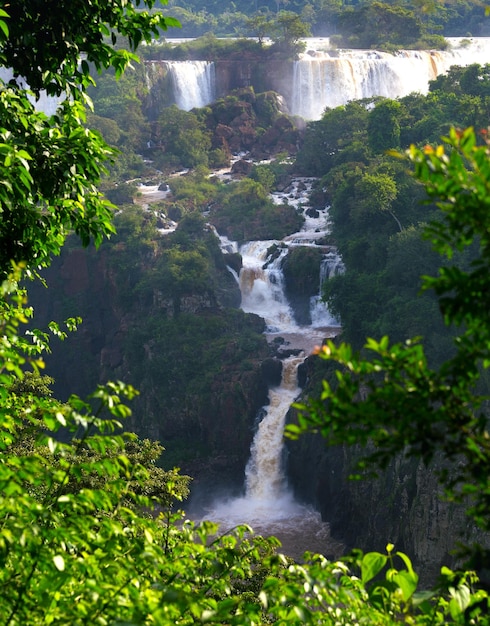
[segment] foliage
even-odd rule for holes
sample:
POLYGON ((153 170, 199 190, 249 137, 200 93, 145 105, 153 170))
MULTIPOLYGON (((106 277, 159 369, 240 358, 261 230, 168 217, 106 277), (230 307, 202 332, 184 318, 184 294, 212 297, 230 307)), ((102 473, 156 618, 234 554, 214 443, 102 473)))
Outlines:
POLYGON ((87 90, 92 100, 94 113, 89 114, 87 121, 89 127, 98 130, 109 144, 123 152, 140 152, 146 147, 150 132, 148 121, 143 111, 143 102, 148 90, 145 80, 143 68, 130 66, 121 77, 117 77, 116 73, 110 68, 102 73, 98 78, 96 86, 92 86, 87 90))
POLYGON ((62 1, 53 2, 48 12, 34 0, 21 3, 8 4, 8 13, 2 12, 2 28, 0 38, 0 65, 12 68, 14 78, 8 82, 1 80, 0 103, 0 175, 2 182, 0 189, 0 208, 2 215, 0 231, 0 275, 4 278, 11 268, 10 261, 25 262, 32 268, 47 264, 51 254, 58 254, 68 232, 74 229, 85 246, 92 240, 98 245, 104 237, 114 232, 111 222, 112 208, 96 189, 104 168, 104 161, 115 154, 98 134, 85 129, 84 105, 87 87, 92 84, 89 64, 93 63, 98 69, 113 67, 118 76, 133 58, 133 54, 123 49, 116 49, 103 38, 111 34, 112 45, 117 41, 117 32, 128 38, 130 49, 135 48, 142 39, 147 39, 176 22, 159 14, 152 15, 137 10, 133 4, 117 0, 87 3, 77 0, 70 5, 70 11, 66 11, 62 1), (29 92, 23 84, 24 78, 38 98, 43 88, 50 95, 66 98, 58 104, 56 115, 49 117, 37 111, 28 99, 29 92))
MULTIPOLYGON (((488 606, 487 594, 472 587, 478 581, 472 572, 459 576, 444 568, 442 589, 432 594, 417 595, 417 577, 407 556, 388 546, 387 555, 372 553, 333 563, 320 556, 307 555, 304 564, 293 564, 277 553, 277 540, 251 536, 246 526, 219 535, 217 526, 208 522, 196 526, 169 512, 170 501, 184 497, 188 482, 174 470, 166 474, 153 466, 160 447, 122 433, 122 420, 131 414, 123 399, 135 398, 135 389, 120 382, 99 386, 86 402, 73 395, 64 405, 50 396, 47 379, 36 375, 43 365, 39 355, 47 344, 47 336, 39 331, 22 332, 21 327, 33 315, 17 285, 22 274, 14 262, 14 272, 0 284, 0 512, 0 618, 3 624, 178 624, 343 623, 386 624, 401 623, 485 623, 488 606), (165 513, 155 518, 148 514, 163 505, 165 513), (34 376, 23 373, 32 366, 34 376)), ((16 247, 39 242, 29 255, 12 253, 1 269, 6 277, 11 259, 24 259, 32 269, 62 247, 65 232, 73 226, 85 244, 112 231, 108 206, 95 194, 103 157, 111 153, 99 136, 83 128, 84 115, 77 99, 90 82, 86 65, 77 65, 81 51, 98 67, 113 66, 118 73, 132 56, 109 48, 102 36, 110 32, 100 19, 129 37, 132 48, 170 21, 138 12, 132 3, 112 2, 73 3, 73 13, 56 11, 49 15, 48 29, 38 38, 42 17, 32 2, 14 10, 12 23, 0 20, 4 39, 12 25, 12 45, 2 48, 2 62, 10 56, 23 68, 33 88, 59 93, 66 87, 73 94, 50 120, 34 112, 16 85, 3 86, 5 112, 14 113, 12 123, 4 114, 2 210, 14 217, 33 211, 16 247), (26 57, 17 44, 26 33, 26 57), (82 164, 70 160, 70 149, 82 164), (50 149, 60 160, 50 158, 50 149)), ((160 265, 154 265, 165 291, 169 272, 182 289, 180 295, 199 287, 215 253, 199 243, 204 221, 194 214, 184 219, 173 238, 163 246, 160 265)), ((123 224, 130 234, 128 248, 119 240, 113 247, 128 256, 136 238, 131 226, 136 226, 146 243, 141 254, 155 257, 157 247, 151 235, 154 215, 142 220, 131 213, 123 224)), ((412 152, 422 177, 432 168, 452 165, 441 153, 412 152)), ((481 297, 482 311, 487 285, 478 265, 467 279, 481 297)), ((460 286, 458 273, 443 273, 434 287, 442 293, 460 286)), ((448 299, 446 313, 452 319, 474 320, 467 307, 453 309, 448 299)), ((261 202, 266 192, 250 180, 240 190, 261 202)), ((473 233, 450 221, 450 231, 463 246, 473 233)), ((461 142, 464 157, 481 155, 467 133, 461 142)), ((469 324, 462 347, 467 351, 481 327, 469 324)), ((196 369, 200 368, 193 339, 187 346, 196 369)), ((380 171, 364 183, 387 183, 380 171)), ((446 233, 434 227, 433 235, 446 244, 446 233)), ((65 332, 52 323, 51 332, 62 338, 65 332)), ((461 174, 461 161, 453 160, 454 173, 461 174)), ((437 181, 432 193, 439 196, 443 181, 437 181)), ((468 200, 463 200, 467 212, 477 208, 468 200)), ((467 373, 466 381, 475 380, 475 368, 467 373)), ((447 197, 452 204, 454 187, 449 186, 447 197)), ((233 324, 244 331, 238 314, 233 324)), ((181 365, 177 351, 173 371, 181 365)), ((76 327, 78 320, 68 320, 68 328, 76 327)), ((222 331, 218 323, 212 324, 217 335, 222 331)), ((465 400, 463 379, 459 397, 465 400)), ((468 449, 480 445, 468 439, 468 449)), ((220 354, 210 355, 220 365, 220 354)), ((471 185, 469 180, 461 183, 465 190, 471 185)))
POLYGON ((368 120, 368 140, 372 151, 380 153, 389 149, 399 148, 400 144, 400 118, 402 114, 402 108, 399 102, 391 100, 382 100, 377 102, 373 110, 370 112, 368 120))
POLYGON ((310 35, 310 30, 309 25, 302 21, 299 15, 291 11, 280 11, 275 17, 271 23, 270 35, 273 41, 273 45, 270 52, 274 55, 277 51, 288 56, 295 55, 304 50, 306 45, 300 40, 310 35))
POLYGON ((174 177, 170 180, 170 187, 172 191, 172 198, 184 206, 194 209, 206 209, 215 199, 219 191, 219 182, 210 178, 210 171, 204 166, 198 166, 196 169, 182 176, 174 177))
POLYGON ((307 125, 304 142, 297 156, 296 166, 303 175, 322 176, 338 163, 338 158, 347 146, 351 146, 359 140, 361 156, 355 159, 350 155, 349 161, 363 161, 362 154, 365 150, 367 126, 369 113, 363 102, 351 102, 343 106, 326 111, 320 122, 312 122, 307 125), (318 159, 318 154, 322 154, 322 159, 318 159))
POLYGON ((278 154, 275 159, 268 163, 264 163, 254 164, 249 177, 254 180, 260 183, 266 190, 271 191, 278 189, 286 181, 290 180, 291 164, 280 154, 278 154))
POLYGON ((208 164, 208 158, 207 153, 211 146, 210 137, 203 123, 193 113, 180 110, 175 104, 163 111, 158 121, 153 128, 153 136, 157 147, 152 154, 157 166, 163 166, 168 165, 185 167, 195 167, 208 164))
POLYGON ((413 12, 400 6, 393 5, 380 2, 372 2, 362 7, 357 11, 353 10, 343 12, 339 17, 339 25, 345 42, 351 47, 369 48, 386 46, 386 44, 394 44, 401 47, 406 47, 419 40, 422 33, 422 25, 419 18, 415 16, 413 12))
MULTIPOLYGON (((485 94, 485 67, 453 68, 445 79, 433 81, 428 96, 412 94, 395 102, 379 98, 350 103, 342 107, 326 111, 322 119, 307 125, 304 143, 298 155, 296 166, 303 175, 312 172, 321 177, 316 186, 312 198, 317 206, 330 205, 332 224, 331 242, 337 246, 346 267, 346 273, 323 284, 330 308, 342 322, 343 338, 360 350, 367 336, 381 336, 388 334, 393 341, 402 342, 413 336, 423 336, 428 348, 427 357, 431 364, 440 363, 452 354, 452 335, 437 313, 437 300, 433 293, 426 291, 417 299, 420 275, 437 271, 439 257, 419 237, 428 221, 437 219, 437 208, 432 204, 421 204, 424 194, 424 186, 408 175, 405 165, 383 152, 393 144, 405 149, 412 143, 422 146, 438 140, 441 134, 447 133, 450 125, 486 127, 490 104, 485 94), (460 87, 461 81, 472 95, 466 95, 460 87)), ((474 250, 457 253, 459 265, 470 263, 474 250)), ((477 142, 483 143, 483 135, 477 134, 477 142)))
POLYGON ((484 36, 489 33, 484 17, 484 6, 477 0, 456 0, 452 2, 437 3, 432 0, 422 0, 416 3, 404 1, 398 2, 394 5, 373 0, 362 2, 344 2, 340 0, 296 0, 292 3, 285 0, 237 0, 226 2, 195 0, 170 2, 172 12, 182 23, 184 37, 195 37, 211 31, 218 36, 228 36, 234 34, 233 26, 245 29, 243 34, 260 37, 261 22, 271 22, 280 11, 296 12, 303 22, 311 26, 313 36, 336 36, 340 33, 347 40, 355 27, 363 31, 363 19, 379 12, 379 20, 384 28, 380 28, 376 22, 370 25, 379 46, 392 40, 399 47, 409 34, 400 31, 400 25, 422 29, 422 39, 414 42, 415 46, 438 48, 446 43, 438 33, 443 32, 448 36, 484 36), (377 6, 381 4, 383 8, 380 12, 377 6), (402 37, 396 42, 397 34, 402 37))
POLYGON ((469 95, 482 97, 486 97, 490 96, 490 65, 473 64, 463 67, 453 66, 448 70, 447 74, 440 75, 430 82, 430 91, 435 92, 439 92, 454 93, 460 96, 469 95))
POLYGON ((73 228, 85 245, 93 238, 98 245, 104 236, 113 232, 111 221, 111 205, 103 200, 96 186, 103 168, 102 162, 113 154, 99 136, 83 128, 84 114, 82 106, 77 101, 66 101, 60 105, 57 124, 41 113, 36 113, 25 95, 19 94, 17 88, 5 87, 0 93, 1 174, 0 205, 2 216, 0 228, 0 273, 4 276, 9 271, 11 259, 17 262, 25 261, 33 266, 46 265, 51 254, 58 254, 68 231, 73 228))
MULTIPOLYGON (((2 309, 2 339, 0 343, 0 392, 3 396, 0 465, 2 525, 0 535, 0 612, 2 624, 83 623, 181 624, 211 622, 215 624, 304 623, 341 623, 392 624, 409 619, 414 623, 461 623, 469 615, 478 624, 486 612, 487 594, 474 590, 475 576, 469 572, 460 579, 444 567, 445 587, 440 593, 417 595, 417 577, 407 556, 397 553, 403 567, 396 567, 390 545, 387 556, 375 553, 359 554, 345 562, 329 562, 321 556, 309 555, 303 565, 292 564, 276 553, 277 540, 252 536, 246 526, 219 535, 217 526, 207 521, 197 526, 169 513, 154 520, 140 512, 153 508, 160 499, 147 493, 148 470, 139 462, 155 451, 145 442, 132 451, 130 437, 116 434, 129 410, 122 402, 122 397, 132 398, 134 390, 117 382, 97 389, 90 400, 98 406, 94 413, 90 405, 73 396, 64 406, 48 397, 31 395, 28 403, 5 403, 7 389, 22 376, 19 368, 24 357, 12 348, 20 339, 18 328, 25 318, 24 304, 15 297, 15 283, 2 283, 3 303, 13 296, 12 307, 2 309), (19 427, 22 420, 35 424, 40 419, 45 427, 31 450, 19 455, 18 437, 24 435, 19 427), (76 433, 78 438, 64 444, 59 438, 62 430, 76 433), (389 563, 385 584, 373 578, 389 563)), ((167 493, 178 495, 174 482, 166 478, 167 493)))
POLYGON ((137 0, 134 4, 119 0, 97 0, 88 4, 82 0, 73 0, 68 12, 62 0, 54 0, 48 12, 35 0, 27 0, 21 4, 8 4, 6 20, 8 35, 2 45, 0 57, 3 66, 12 68, 16 77, 22 76, 37 95, 44 89, 50 95, 61 95, 68 89, 72 98, 79 99, 88 86, 93 84, 89 64, 93 63, 97 69, 113 67, 119 76, 129 62, 137 57, 123 48, 114 47, 119 37, 126 37, 130 50, 135 50, 142 40, 149 41, 170 26, 179 26, 173 18, 165 17, 159 12, 152 13, 139 10, 140 6, 151 8, 156 0, 137 0))
POLYGON ((214 34, 209 32, 210 23, 206 21, 206 16, 199 16, 203 21, 201 30, 196 34, 196 38, 176 45, 170 45, 160 41, 152 45, 146 46, 140 52, 142 58, 146 59, 191 60, 195 59, 210 60, 240 58, 244 55, 257 56, 263 52, 261 44, 253 40, 241 38, 221 39, 214 34))
POLYGON ((423 346, 417 340, 391 345, 386 337, 380 340, 368 339, 365 347, 369 358, 361 358, 346 344, 337 345, 330 341, 319 350, 320 356, 339 364, 335 389, 325 380, 320 398, 299 406, 303 412, 297 425, 290 426, 289 433, 294 436, 307 430, 318 430, 332 443, 359 443, 366 447, 359 467, 384 467, 397 454, 420 457, 428 464, 436 454, 451 462, 450 469, 440 470, 440 480, 449 498, 464 502, 470 515, 481 528, 488 531, 490 454, 485 397, 477 392, 477 385, 482 373, 489 365, 490 337, 488 269, 490 252, 488 220, 490 152, 487 145, 478 146, 474 131, 470 129, 463 132, 452 130, 445 140, 446 147, 418 149, 412 145, 408 153, 415 166, 415 175, 424 185, 428 195, 437 205, 442 213, 441 221, 432 221, 424 230, 438 253, 454 264, 444 263, 436 277, 423 277, 423 290, 433 289, 446 323, 455 325, 459 330, 454 355, 438 369, 429 368, 423 346), (475 246, 478 253, 465 269, 455 263, 453 254, 475 246))
POLYGON ((236 241, 245 241, 261 239, 281 239, 287 234, 299 230, 303 218, 289 205, 276 206, 268 197, 266 190, 260 183, 248 178, 236 183, 226 186, 212 209, 210 219, 219 231, 236 241))

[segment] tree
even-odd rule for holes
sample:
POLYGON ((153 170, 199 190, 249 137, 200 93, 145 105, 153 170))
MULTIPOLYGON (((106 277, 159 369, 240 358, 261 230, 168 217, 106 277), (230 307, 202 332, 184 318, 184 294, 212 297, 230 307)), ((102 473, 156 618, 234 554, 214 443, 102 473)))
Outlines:
MULTIPOLYGON (((359 140, 365 152, 367 141, 366 133, 369 113, 363 103, 355 101, 340 107, 326 110, 321 120, 308 123, 305 134, 303 144, 297 156, 296 165, 304 175, 323 176, 338 163, 339 156, 344 148, 352 143, 355 138, 359 140), (318 154, 322 154, 322 159, 318 159, 318 154)), ((363 160, 362 155, 361 158, 352 160, 363 160)))
POLYGON ((291 53, 298 53, 303 47, 300 42, 301 39, 310 35, 310 29, 309 25, 302 21, 299 15, 291 11, 279 11, 274 21, 271 36, 275 45, 281 50, 291 53))
POLYGON ((247 29, 251 31, 258 39, 259 44, 262 46, 264 38, 268 36, 272 28, 272 16, 262 13, 257 13, 247 20, 246 25, 247 29))
POLYGON ((155 157, 165 163, 180 164, 184 167, 194 168, 200 165, 207 165, 208 159, 208 152, 211 146, 211 140, 203 122, 192 112, 180 110, 176 105, 172 105, 163 111, 154 127, 154 137, 157 147, 154 151, 155 157))
MULTIPOLYGON (((443 147, 418 149, 413 145, 407 153, 415 167, 415 175, 425 186, 428 196, 442 210, 442 221, 432 221, 425 229, 425 235, 442 256, 451 261, 456 252, 476 248, 477 254, 466 270, 454 265, 443 263, 436 277, 423 277, 423 290, 433 289, 446 323, 454 325, 459 331, 455 344, 455 354, 437 369, 429 368, 423 346, 416 340, 390 345, 387 336, 380 340, 368 339, 365 348, 368 358, 362 358, 346 344, 337 345, 330 340, 319 351, 320 357, 338 364, 337 381, 335 387, 324 381, 321 396, 300 405, 299 424, 288 427, 291 436, 308 431, 319 431, 332 444, 360 444, 365 447, 358 470, 369 468, 377 472, 398 454, 420 458, 427 464, 438 456, 451 463, 440 471, 440 482, 451 500, 464 502, 471 517, 485 531, 490 530, 490 441, 485 397, 478 392, 479 381, 490 364, 490 309, 488 300, 490 289, 489 187, 490 163, 490 145, 478 146, 473 128, 461 132, 452 129, 443 147)), ((477 549, 476 554, 487 567, 490 557, 487 551, 477 549)))
POLYGON ((170 26, 179 26, 177 21, 158 12, 153 13, 139 10, 139 6, 152 8, 156 0, 136 0, 132 3, 121 0, 96 0, 88 3, 83 0, 72 0, 68 10, 64 0, 54 0, 48 9, 35 0, 26 0, 21 3, 8 3, 5 19, 8 30, 2 41, 1 55, 2 65, 13 69, 15 77, 23 77, 37 96, 44 89, 51 95, 60 95, 69 90, 71 97, 79 100, 88 86, 93 84, 89 64, 93 63, 98 70, 113 66, 119 76, 129 62, 138 60, 131 52, 114 46, 121 37, 128 41, 130 50, 134 51, 142 40, 149 42, 170 26))
POLYGON ((402 108, 399 102, 394 100, 382 100, 377 102, 374 109, 369 113, 368 122, 368 139, 371 150, 375 152, 381 152, 400 147, 400 118, 403 112, 402 108))
POLYGON ((64 0, 54 0, 49 9, 35 0, 27 0, 21 3, 9 3, 1 14, 3 27, 0 33, 0 65, 12 68, 13 77, 9 82, 2 81, 0 100, 0 277, 4 277, 11 269, 11 261, 27 263, 32 270, 49 262, 50 255, 58 253, 68 232, 73 229, 85 246, 92 240, 97 244, 114 230, 111 223, 112 207, 97 190, 97 184, 104 169, 104 162, 115 153, 102 139, 100 135, 84 128, 86 91, 93 82, 89 72, 91 63, 99 70, 112 66, 118 75, 135 57, 133 53, 113 46, 121 36, 127 38, 131 51, 143 40, 147 40, 177 22, 162 15, 136 10, 139 5, 151 7, 155 2, 137 0, 135 5, 122 0, 99 0, 88 3, 83 0, 74 0, 67 10, 64 0), (61 98, 55 116, 48 117, 35 109, 29 100, 24 78, 36 97, 44 90, 50 95, 61 98))
POLYGON ((352 47, 365 47, 370 48, 390 45, 403 47, 413 44, 418 41, 422 34, 423 29, 420 20, 412 10, 398 5, 391 5, 387 3, 375 1, 363 5, 357 10, 350 6, 339 15, 338 22, 339 29, 345 42, 352 47))
MULTIPOLYGON (((137 393, 132 387, 117 382, 98 387, 86 402, 73 396, 64 405, 49 396, 44 387, 46 380, 26 380, 25 368, 42 369, 41 353, 46 347, 45 335, 34 332, 34 343, 21 329, 33 313, 26 305, 25 293, 18 288, 24 266, 33 271, 38 262, 48 263, 48 252, 59 250, 73 217, 53 209, 78 209, 77 228, 85 243, 90 235, 101 237, 110 227, 109 217, 88 212, 86 184, 95 186, 105 144, 82 128, 82 109, 75 92, 51 121, 33 111, 18 86, 10 85, 1 92, 12 108, 17 133, 3 132, 2 208, 14 222, 23 209, 37 213, 13 251, 37 236, 38 246, 21 267, 13 262, 11 274, 0 283, 0 577, 0 619, 3 626, 38 624, 159 624, 163 626, 198 623, 253 625, 261 623, 392 624, 399 620, 438 624, 467 620, 485 624, 488 594, 471 589, 476 579, 471 573, 458 577, 446 569, 444 591, 430 599, 416 594, 417 577, 408 558, 388 545, 386 554, 357 555, 345 562, 331 563, 321 556, 307 555, 304 564, 296 565, 277 553, 277 540, 252 537, 246 526, 218 535, 218 527, 210 522, 196 526, 168 513, 156 519, 146 513, 159 504, 159 493, 145 493, 150 475, 144 465, 156 451, 122 433, 122 421, 130 412, 124 401, 137 393), (25 423, 38 427, 30 449, 21 451, 25 423), (83 162, 83 172, 68 158, 69 145, 83 162), (30 163, 45 154, 48 171, 44 179, 42 163, 30 163)), ((61 39, 81 24, 91 32, 93 21, 92 7, 121 9, 114 24, 136 40, 144 19, 124 1, 83 3, 92 18, 89 24, 72 20, 83 4, 74 2, 71 19, 62 20, 61 39), (121 17, 125 7, 132 15, 130 25, 121 17)), ((71 90, 79 80, 82 98, 85 69, 70 66, 70 52, 59 79, 71 90)), ((56 92, 56 49, 47 45, 46 84, 36 83, 56 92)), ((43 45, 27 32, 33 65, 28 68, 35 79, 42 64, 38 57, 43 45)), ((165 497, 180 496, 175 475, 165 479, 165 497)), ((60 33, 54 16, 44 37, 52 43, 60 33)), ((103 65, 114 57, 103 47, 97 60, 103 65)), ((3 9, 0 15, 0 32, 7 37, 8 28, 3 9)), ((36 2, 24 3, 25 15, 32 16, 36 2)), ((51 331, 62 338, 63 332, 54 324, 51 331)), ((96 197, 91 208, 101 210, 96 197)))
POLYGON ((362 178, 359 185, 359 212, 369 213, 372 214, 377 212, 388 213, 395 221, 399 230, 403 230, 402 226, 399 220, 392 210, 392 205, 397 196, 397 190, 396 183, 390 175, 383 173, 366 173, 362 178))

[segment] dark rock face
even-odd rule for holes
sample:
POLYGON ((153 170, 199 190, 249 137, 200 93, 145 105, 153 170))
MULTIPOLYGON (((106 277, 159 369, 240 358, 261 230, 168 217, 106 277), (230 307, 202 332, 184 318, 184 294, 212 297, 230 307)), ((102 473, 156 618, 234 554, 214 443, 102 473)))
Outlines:
POLYGON ((285 279, 286 293, 294 313, 296 322, 301 325, 307 325, 311 324, 310 306, 310 298, 318 294, 319 286, 320 265, 322 260, 322 251, 304 247, 299 247, 291 250, 284 260, 283 269, 285 279))
POLYGON ((292 80, 294 68, 293 62, 289 61, 270 60, 265 61, 259 59, 255 60, 219 60, 215 62, 217 97, 222 97, 234 90, 251 87, 257 92, 275 91, 283 96, 283 112, 287 112, 285 102, 292 100, 292 80))
MULTIPOLYGON (((133 415, 125 426, 140 435, 161 441, 168 450, 163 459, 170 466, 178 466, 199 481, 216 480, 216 472, 226 476, 230 485, 241 486, 253 436, 253 425, 258 411, 267 401, 267 377, 271 377, 272 368, 263 370, 260 363, 268 357, 269 351, 263 334, 263 319, 222 307, 222 302, 239 304, 240 296, 236 283, 224 264, 215 270, 221 277, 215 281, 221 286, 215 293, 181 295, 177 311, 173 299, 158 291, 158 283, 154 286, 151 299, 128 298, 126 292, 134 278, 126 274, 124 282, 109 261, 114 249, 103 246, 98 252, 76 248, 66 249, 45 273, 50 290, 34 285, 29 298, 36 310, 36 325, 43 329, 51 319, 60 320, 72 315, 81 315, 84 321, 78 332, 68 338, 61 346, 53 341, 53 353, 47 357, 47 372, 56 379, 55 394, 61 399, 74 392, 84 397, 98 384, 111 380, 122 380, 139 388, 141 394, 132 404, 133 415)), ((134 276, 140 271, 136 265, 143 261, 135 259, 134 276)), ((155 260, 149 257, 144 263, 150 268, 155 260)))
MULTIPOLYGON (((249 152, 254 159, 264 159, 281 152, 295 154, 298 148, 301 132, 296 124, 287 114, 287 108, 283 98, 277 93, 271 91, 256 94, 252 87, 243 87, 230 92, 224 97, 209 105, 206 124, 212 135, 212 149, 222 149, 227 155, 249 152)), ((249 171, 239 170, 238 174, 247 175, 249 171)))
POLYGON ((251 161, 248 161, 241 159, 233 163, 231 170, 232 175, 244 176, 248 176, 252 170, 253 165, 251 161))
MULTIPOLYGON (((360 452, 357 448, 329 447, 320 435, 307 435, 294 442, 288 442, 288 477, 297 497, 315 506, 321 513, 324 520, 329 522, 332 536, 345 543, 347 550, 354 548, 384 552, 387 543, 393 543, 397 549, 408 554, 416 567, 422 587, 434 584, 442 566, 456 567, 459 563, 453 553, 459 541, 474 542, 490 545, 490 538, 470 525, 462 507, 441 500, 442 490, 437 481, 437 472, 442 466, 441 461, 436 459, 429 468, 416 459, 397 458, 375 479, 349 480, 360 452)), ((304 366, 311 372, 313 363, 308 359, 304 366)), ((295 419, 291 410, 289 420, 295 419)))
POLYGON ((270 358, 263 361, 261 365, 262 376, 264 380, 268 386, 277 386, 281 383, 282 375, 282 364, 280 360, 274 358, 270 358))

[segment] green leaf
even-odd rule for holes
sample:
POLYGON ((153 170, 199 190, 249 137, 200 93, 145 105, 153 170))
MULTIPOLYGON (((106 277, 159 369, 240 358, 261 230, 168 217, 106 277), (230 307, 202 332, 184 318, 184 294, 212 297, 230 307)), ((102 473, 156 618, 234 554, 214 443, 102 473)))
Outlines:
POLYGON ((364 585, 365 584, 375 577, 383 568, 387 562, 387 556, 377 552, 371 552, 365 554, 362 559, 361 564, 361 579, 364 585))
POLYGON ((0 20, 0 29, 5 37, 6 38, 8 38, 9 32, 9 30, 7 24, 2 20, 0 20))
POLYGON ((456 588, 451 587, 449 590, 450 595, 452 596, 449 605, 450 613, 454 620, 458 620, 470 603, 471 597, 470 590, 468 586, 463 584, 456 588))
POLYGON ((412 572, 405 571, 401 571, 394 574, 391 580, 401 589, 404 602, 407 602, 413 595, 417 588, 418 580, 418 576, 412 572))

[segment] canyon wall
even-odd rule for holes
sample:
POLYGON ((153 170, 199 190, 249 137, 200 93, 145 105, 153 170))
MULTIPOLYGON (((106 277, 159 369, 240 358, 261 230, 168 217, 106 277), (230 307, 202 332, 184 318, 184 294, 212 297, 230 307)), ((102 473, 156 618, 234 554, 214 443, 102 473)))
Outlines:
POLYGON ((270 363, 268 346, 263 335, 263 321, 256 316, 244 314, 237 309, 240 299, 237 285, 223 263, 211 268, 219 288, 182 294, 177 304, 155 280, 144 294, 139 286, 140 296, 129 294, 131 280, 140 285, 148 279, 156 262, 154 254, 132 259, 132 271, 117 267, 121 262, 113 245, 104 244, 99 251, 68 247, 44 274, 49 290, 37 284, 30 287, 30 302, 35 308, 38 327, 45 328, 51 319, 61 320, 78 314, 84 319, 77 333, 69 336, 62 345, 52 339, 52 353, 46 356, 46 371, 56 379, 55 393, 61 400, 73 392, 84 397, 99 384, 111 380, 120 380, 134 385, 141 393, 131 404, 133 415, 124 426, 141 436, 161 441, 167 450, 163 459, 165 466, 178 466, 201 482, 240 490, 253 436, 253 426, 260 407, 266 404, 270 363))

